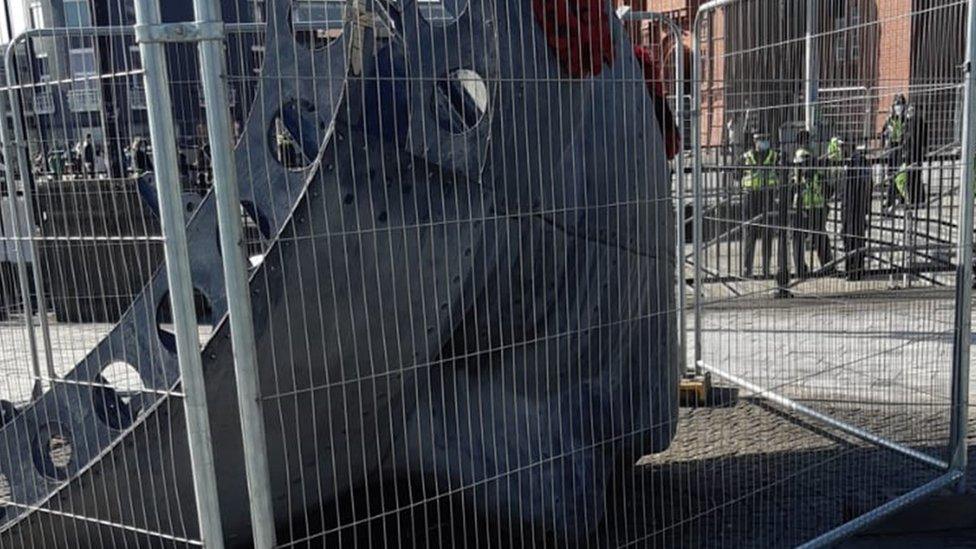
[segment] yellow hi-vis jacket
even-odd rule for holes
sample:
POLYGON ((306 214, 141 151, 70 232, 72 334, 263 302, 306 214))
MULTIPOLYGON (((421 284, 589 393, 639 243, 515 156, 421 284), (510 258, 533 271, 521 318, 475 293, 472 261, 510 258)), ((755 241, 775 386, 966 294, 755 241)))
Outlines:
POLYGON ((779 164, 779 153, 773 150, 767 151, 766 157, 760 164, 756 150, 750 150, 744 156, 744 162, 747 167, 742 179, 742 188, 749 190, 756 190, 770 186, 778 185, 780 181, 777 167, 779 164), (766 168, 759 168, 760 165, 766 168))

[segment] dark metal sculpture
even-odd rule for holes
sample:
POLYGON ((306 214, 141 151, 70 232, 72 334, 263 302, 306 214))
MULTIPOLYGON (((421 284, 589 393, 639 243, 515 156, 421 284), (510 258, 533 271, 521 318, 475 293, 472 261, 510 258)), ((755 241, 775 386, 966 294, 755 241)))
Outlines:
MULTIPOLYGON (((276 520, 292 539, 320 535, 356 516, 390 509, 337 509, 326 503, 377 478, 421 477, 427 487, 397 498, 401 506, 464 488, 484 514, 500 513, 559 535, 578 535, 600 520, 603 493, 615 467, 667 446, 675 430, 677 377, 673 221, 663 142, 637 59, 607 4, 605 30, 614 53, 596 77, 566 75, 529 1, 457 0, 436 13, 413 1, 356 3, 373 25, 349 24, 341 37, 323 47, 295 48, 287 17, 268 17, 266 57, 258 94, 237 149, 244 205, 270 244, 251 281, 268 431, 276 520), (284 161, 268 140, 278 119, 298 138, 296 160, 284 161), (312 314, 307 302, 323 305, 312 314)), ((79 527, 70 513, 37 512, 34 508, 83 510, 86 517, 133 527, 124 531, 87 520, 81 545, 153 538, 152 531, 179 537, 196 529, 192 503, 174 496, 191 493, 185 435, 154 439, 146 433, 161 422, 182 426, 182 407, 159 393, 180 386, 173 341, 156 325, 168 284, 160 270, 108 336, 65 379, 96 383, 107 364, 121 360, 136 367, 148 391, 125 403, 111 389, 61 383, 2 426, 0 469, 10 483, 14 505, 2 508, 2 545, 79 527), (53 435, 70 439, 74 453, 68 465, 53 464, 44 449, 53 435), (108 492, 118 504, 101 508, 92 503, 108 492), (140 512, 146 498, 157 512, 140 512)), ((220 321, 204 352, 225 532, 233 545, 246 546, 250 535, 230 344, 226 324, 220 321)), ((225 312, 213 202, 207 197, 187 224, 194 281, 218 320, 225 312)), ((268 3, 269 13, 287 14, 286 0, 268 3)))

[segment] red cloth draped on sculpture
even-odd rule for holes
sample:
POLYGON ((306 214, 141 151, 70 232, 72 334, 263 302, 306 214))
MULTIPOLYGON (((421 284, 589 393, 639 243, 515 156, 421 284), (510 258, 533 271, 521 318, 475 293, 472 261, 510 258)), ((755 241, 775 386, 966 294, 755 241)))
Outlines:
MULTIPOLYGON (((533 12, 545 34, 548 46, 554 51, 564 72, 572 78, 587 78, 599 75, 605 64, 612 67, 615 57, 608 10, 605 0, 533 0, 533 12)), ((665 86, 664 69, 665 63, 648 48, 643 46, 636 46, 633 51, 641 64, 648 91, 653 99, 655 113, 663 135, 668 159, 673 158, 680 151, 681 137, 672 111, 666 100, 667 92, 665 86)))
POLYGON ((555 53, 564 71, 573 78, 584 78, 599 75, 605 63, 612 67, 615 55, 613 45, 607 3, 603 0, 533 0, 533 10, 536 18, 545 33, 548 45, 555 53))

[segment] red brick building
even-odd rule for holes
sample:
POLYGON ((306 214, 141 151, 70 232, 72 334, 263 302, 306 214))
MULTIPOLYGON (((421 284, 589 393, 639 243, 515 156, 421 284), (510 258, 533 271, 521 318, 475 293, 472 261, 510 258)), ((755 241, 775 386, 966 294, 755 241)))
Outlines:
MULTIPOLYGON (((816 42, 819 60, 818 115, 827 125, 853 139, 876 136, 885 122, 892 99, 898 94, 905 94, 929 120, 933 147, 955 142, 964 44, 965 5, 955 0, 817 0, 816 42)), ((702 111, 706 145, 717 145, 727 140, 729 125, 775 133, 781 128, 803 120, 804 75, 807 0, 742 0, 714 13, 702 30, 702 111)), ((624 0, 634 9, 667 13, 686 30, 685 47, 691 49, 690 31, 702 0, 624 0)), ((651 35, 660 31, 649 29, 651 35)))

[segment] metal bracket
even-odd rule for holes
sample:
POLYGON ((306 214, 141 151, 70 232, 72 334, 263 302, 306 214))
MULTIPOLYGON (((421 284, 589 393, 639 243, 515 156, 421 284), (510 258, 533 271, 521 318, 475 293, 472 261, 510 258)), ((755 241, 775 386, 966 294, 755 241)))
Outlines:
POLYGON ((223 22, 182 22, 154 25, 138 25, 134 27, 136 42, 141 44, 214 41, 222 41, 225 35, 223 22))

